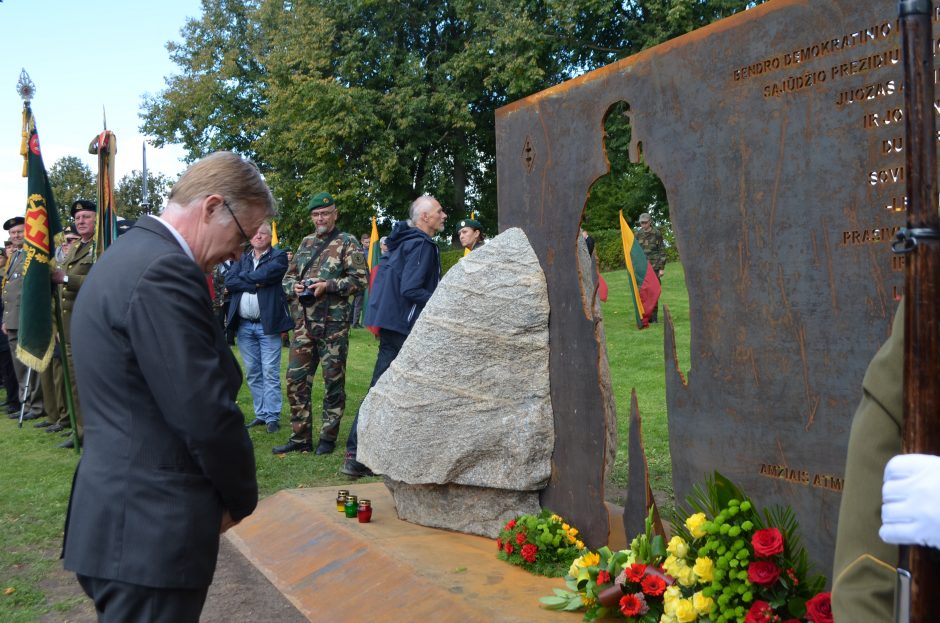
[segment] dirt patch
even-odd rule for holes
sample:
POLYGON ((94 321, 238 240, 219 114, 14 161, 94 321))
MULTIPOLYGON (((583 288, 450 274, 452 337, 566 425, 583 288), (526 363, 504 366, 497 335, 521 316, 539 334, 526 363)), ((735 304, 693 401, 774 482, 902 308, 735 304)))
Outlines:
MULTIPOLYGON (((220 550, 216 572, 200 619, 201 623, 257 623, 261 621, 276 621, 280 623, 305 623, 309 621, 224 537, 220 543, 220 550)), ((59 563, 46 577, 40 585, 46 595, 48 604, 72 605, 67 609, 54 611, 40 618, 41 623, 95 623, 97 619, 93 604, 84 594, 73 573, 64 570, 59 563)))

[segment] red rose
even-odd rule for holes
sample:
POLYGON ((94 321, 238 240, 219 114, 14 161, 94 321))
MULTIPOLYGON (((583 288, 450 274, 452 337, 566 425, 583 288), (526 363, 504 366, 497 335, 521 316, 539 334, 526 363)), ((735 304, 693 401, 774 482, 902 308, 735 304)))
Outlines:
POLYGON ((510 530, 514 528, 516 524, 516 523, 515 519, 511 519, 513 520, 508 521, 504 529, 506 530, 510 530))
POLYGON ((602 570, 598 572, 596 583, 598 585, 609 584, 611 581, 611 575, 606 571, 602 570))
POLYGON ((503 545, 501 539, 498 538, 497 541, 498 550, 500 551, 503 549, 503 545))
POLYGON ((521 532, 516 534, 515 539, 517 544, 522 545, 526 540, 526 534, 523 532, 521 532))
POLYGON ((748 567, 748 579, 753 583, 762 586, 769 586, 775 583, 779 578, 781 571, 774 563, 767 561, 754 561, 748 567))
POLYGON ((819 593, 806 602, 807 612, 807 618, 814 623, 833 623, 833 617, 831 607, 831 593, 819 593))
POLYGON ((757 600, 752 605, 745 617, 745 623, 769 623, 773 611, 768 602, 757 600))
POLYGON ((513 553, 514 549, 512 543, 507 541, 505 544, 505 550, 507 554, 507 555, 511 555, 513 553))
POLYGON ((629 594, 623 596, 620 600, 620 611, 626 616, 635 616, 640 614, 644 603, 636 594, 629 594))
POLYGON ((522 558, 527 562, 534 563, 536 559, 536 555, 538 550, 537 546, 533 544, 526 544, 522 546, 521 553, 522 558))
POLYGON ((655 597, 661 596, 664 592, 667 586, 665 581, 660 577, 652 575, 647 575, 642 579, 641 584, 642 591, 647 595, 655 597))
POLYGON ((633 563, 630 567, 624 569, 626 579, 632 582, 639 582, 644 578, 646 571, 646 565, 637 563, 633 563))
POLYGON ((767 528, 754 533, 752 537, 752 544, 756 556, 763 557, 769 557, 783 552, 784 546, 783 537, 780 531, 776 528, 767 528))

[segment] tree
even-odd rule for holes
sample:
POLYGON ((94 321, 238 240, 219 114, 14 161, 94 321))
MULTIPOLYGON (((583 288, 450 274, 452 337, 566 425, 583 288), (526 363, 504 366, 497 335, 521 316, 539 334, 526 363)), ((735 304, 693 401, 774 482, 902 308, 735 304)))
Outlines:
MULTIPOLYGON (((137 219, 143 214, 142 197, 142 172, 137 169, 123 176, 116 186, 114 193, 115 208, 119 216, 130 219, 137 219)), ((148 214, 160 214, 164 205, 166 196, 172 184, 171 180, 164 174, 148 174, 147 184, 150 206, 148 214)))
MULTIPOLYGON (((627 222, 634 225, 642 212, 649 212, 658 224, 665 226, 664 236, 672 236, 667 196, 661 181, 644 163, 630 163, 628 150, 631 136, 627 103, 620 102, 611 107, 605 120, 605 145, 611 169, 609 174, 598 179, 592 187, 585 208, 584 227, 590 231, 619 228, 618 211, 622 209, 627 222)), ((624 51, 632 54, 761 3, 738 0, 648 0, 644 2, 629 2, 624 4, 624 19, 621 25, 624 32, 624 51)))
POLYGON ((496 230, 495 108, 754 4, 740 0, 653 0, 612 3, 607 0, 433 0, 390 2, 383 0, 203 0, 203 16, 186 22, 182 42, 167 45, 182 74, 167 78, 167 89, 144 103, 144 130, 157 137, 156 144, 182 142, 192 160, 216 149, 231 149, 256 159, 280 204, 279 234, 293 243, 310 229, 305 207, 306 197, 325 189, 337 198, 340 228, 364 232, 372 215, 403 218, 411 200, 424 191, 439 196, 454 221, 475 210, 489 234, 496 230))
POLYGON ((202 0, 202 17, 188 19, 181 31, 183 42, 169 42, 166 46, 171 59, 183 70, 182 74, 166 78, 166 88, 160 95, 145 98, 142 129, 154 138, 155 147, 171 143, 181 143, 188 153, 187 160, 191 162, 217 150, 230 150, 259 161, 253 146, 263 130, 264 68, 259 64, 258 41, 260 35, 256 15, 259 3, 255 0, 202 0))
POLYGON ((97 183, 96 174, 76 156, 66 156, 55 161, 48 171, 49 180, 60 214, 60 220, 63 224, 71 222, 70 207, 75 200, 82 199, 97 201, 97 183))

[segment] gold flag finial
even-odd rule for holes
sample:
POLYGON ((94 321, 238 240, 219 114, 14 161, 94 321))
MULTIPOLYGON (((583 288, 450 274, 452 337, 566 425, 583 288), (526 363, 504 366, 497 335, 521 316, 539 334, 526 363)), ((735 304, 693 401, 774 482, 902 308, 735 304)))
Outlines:
POLYGON ((30 101, 34 97, 36 90, 35 84, 32 82, 24 67, 21 71, 17 84, 17 91, 24 102, 24 107, 22 113, 22 127, 20 153, 23 157, 22 177, 28 177, 28 147, 31 119, 29 108, 30 101))

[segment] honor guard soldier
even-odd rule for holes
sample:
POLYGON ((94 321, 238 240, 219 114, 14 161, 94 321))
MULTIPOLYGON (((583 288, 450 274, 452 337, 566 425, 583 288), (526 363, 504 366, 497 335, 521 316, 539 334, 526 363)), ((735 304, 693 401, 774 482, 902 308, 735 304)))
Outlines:
MULTIPOLYGON (((12 255, 7 264, 2 286, 3 314, 2 330, 7 336, 14 367, 21 391, 26 387, 26 379, 28 367, 15 356, 19 323, 22 289, 23 265, 27 255, 23 248, 25 229, 25 217, 14 217, 7 220, 2 227, 8 232, 13 245, 12 255)), ((29 394, 25 398, 27 408, 23 420, 37 419, 44 414, 44 408, 39 374, 30 374, 29 394)))
MULTIPOLYGON (((71 378, 75 379, 72 351, 71 319, 78 292, 95 261, 93 239, 95 234, 97 213, 96 203, 82 199, 74 202, 71 207, 74 231, 80 237, 70 247, 61 266, 51 274, 52 283, 61 284, 62 311, 66 353, 69 369, 72 373, 71 378)), ((83 438, 83 425, 77 388, 73 387, 72 392, 78 438, 83 438)), ((73 442, 70 438, 61 447, 70 447, 73 442)))

